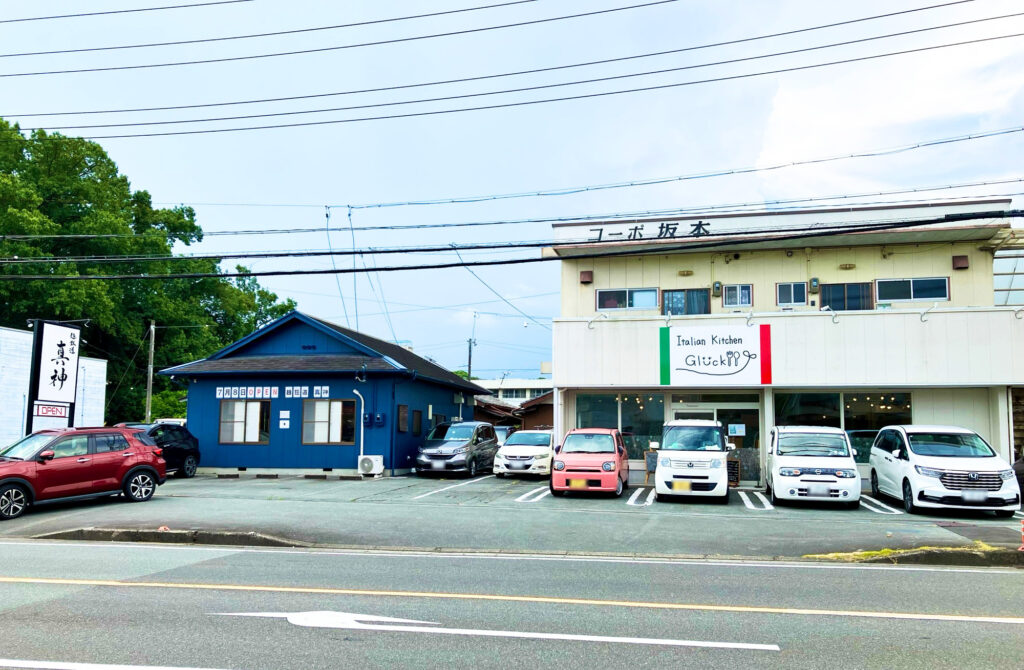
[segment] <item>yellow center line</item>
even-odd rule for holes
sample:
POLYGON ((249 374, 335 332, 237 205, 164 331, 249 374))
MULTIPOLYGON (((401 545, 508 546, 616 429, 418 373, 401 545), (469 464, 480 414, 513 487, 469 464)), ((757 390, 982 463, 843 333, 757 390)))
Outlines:
POLYGON ((19 577, 0 577, 0 584, 23 584, 139 588, 250 592, 289 593, 315 595, 379 596, 390 597, 535 603, 694 611, 846 617, 1024 625, 1024 617, 983 616, 876 611, 837 610, 779 607, 617 600, 566 597, 413 591, 319 587, 300 587, 265 585, 181 583, 83 579, 19 577))

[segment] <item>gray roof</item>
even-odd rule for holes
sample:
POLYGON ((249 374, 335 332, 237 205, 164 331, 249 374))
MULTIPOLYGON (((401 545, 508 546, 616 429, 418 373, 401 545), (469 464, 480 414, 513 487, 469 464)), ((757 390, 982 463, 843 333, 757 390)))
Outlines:
POLYGON ((206 373, 267 373, 280 372, 284 373, 299 372, 359 372, 365 363, 367 371, 394 371, 395 367, 382 358, 360 355, 321 355, 286 355, 240 356, 217 359, 206 359, 182 365, 174 369, 174 374, 206 373))

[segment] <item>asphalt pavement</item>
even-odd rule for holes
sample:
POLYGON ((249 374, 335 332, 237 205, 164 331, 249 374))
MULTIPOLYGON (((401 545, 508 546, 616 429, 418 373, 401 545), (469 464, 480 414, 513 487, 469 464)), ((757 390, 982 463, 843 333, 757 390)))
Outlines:
POLYGON ((5 625, 1 666, 85 670, 164 667, 272 670, 345 667, 374 668, 548 668, 782 667, 931 668, 956 667, 1017 668, 1024 653, 1024 575, 1018 570, 592 557, 507 556, 288 549, 250 549, 0 540, 0 612, 5 625))
POLYGON ((170 479, 149 503, 129 504, 113 498, 34 508, 21 518, 0 524, 0 537, 38 537, 83 528, 155 529, 259 532, 292 542, 328 546, 528 552, 794 558, 812 554, 936 546, 964 547, 979 539, 997 547, 1018 548, 1022 516, 1000 520, 988 513, 948 511, 918 515, 903 514, 897 501, 866 499, 858 511, 822 504, 801 504, 773 507, 762 493, 734 491, 729 506, 702 501, 654 503, 650 487, 633 487, 621 499, 602 495, 573 495, 555 498, 548 494, 546 480, 494 478, 458 479, 404 477, 359 481, 322 480, 293 477, 274 479, 198 477, 191 480, 170 479))

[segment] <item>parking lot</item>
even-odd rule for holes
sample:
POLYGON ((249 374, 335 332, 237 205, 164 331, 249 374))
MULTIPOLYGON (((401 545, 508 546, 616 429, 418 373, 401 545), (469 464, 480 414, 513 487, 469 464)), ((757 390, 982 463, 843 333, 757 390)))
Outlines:
POLYGON ((408 476, 359 481, 314 479, 292 476, 266 480, 247 475, 236 479, 202 475, 190 480, 170 479, 147 504, 127 504, 113 499, 39 507, 18 519, 0 524, 0 537, 38 537, 80 528, 183 529, 261 533, 300 543, 337 546, 465 549, 477 551, 572 552, 660 555, 769 557, 931 546, 963 546, 978 540, 1000 546, 1017 548, 1023 514, 1007 520, 974 511, 947 511, 917 515, 904 514, 897 501, 865 499, 857 511, 820 504, 794 504, 774 508, 762 492, 736 489, 728 506, 696 499, 680 502, 653 502, 652 486, 633 485, 621 498, 590 494, 551 497, 546 479, 499 479, 490 474, 471 479, 408 476))

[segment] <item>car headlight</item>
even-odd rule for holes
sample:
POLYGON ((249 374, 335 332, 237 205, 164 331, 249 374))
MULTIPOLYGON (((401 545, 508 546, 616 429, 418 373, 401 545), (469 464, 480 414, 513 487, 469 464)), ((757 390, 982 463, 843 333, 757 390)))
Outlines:
POLYGON ((614 470, 615 466, 615 462, 607 461, 602 464, 602 470, 606 471, 610 471, 614 470))
POLYGON ((789 477, 796 477, 801 475, 802 470, 798 468, 780 468, 779 472, 780 476, 789 477))
POLYGON ((1007 469, 1009 470, 1005 470, 998 472, 1002 480, 1009 480, 1015 477, 1015 472, 1011 469, 1007 469))
POLYGON ((723 467, 723 463, 722 459, 713 459, 710 464, 710 468, 714 469, 721 468, 723 467))
POLYGON ((671 461, 669 458, 665 457, 660 459, 660 465, 665 466, 663 467, 668 467, 671 465, 671 461))
POLYGON ((932 468, 924 467, 918 465, 914 467, 918 474, 929 477, 940 478, 944 471, 932 468))
POLYGON ((565 466, 564 462, 562 461, 556 460, 553 462, 553 466, 555 470, 563 470, 565 466))
POLYGON ((452 455, 465 453, 469 451, 469 447, 468 446, 464 446, 455 449, 452 451, 452 455))
POLYGON ((837 469, 835 472, 835 476, 839 478, 853 478, 857 476, 856 470, 850 469, 837 469))

